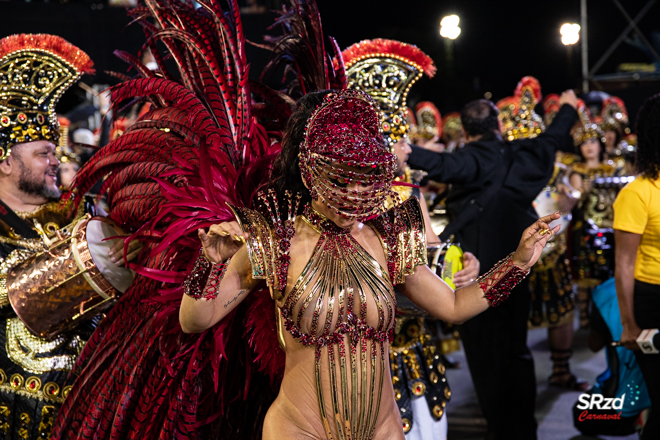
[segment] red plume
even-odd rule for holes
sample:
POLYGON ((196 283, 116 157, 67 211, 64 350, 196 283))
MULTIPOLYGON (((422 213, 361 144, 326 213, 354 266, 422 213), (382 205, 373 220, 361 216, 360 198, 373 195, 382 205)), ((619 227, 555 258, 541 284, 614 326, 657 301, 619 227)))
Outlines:
POLYGON ((582 99, 578 99, 578 105, 577 107, 578 111, 583 112, 588 116, 589 122, 593 122, 593 118, 589 109, 586 104, 582 99))
POLYGON ((430 78, 434 76, 437 69, 432 59, 416 46, 400 42, 395 40, 383 39, 378 38, 371 40, 364 40, 349 47, 342 52, 342 55, 345 66, 348 67, 359 60, 371 55, 382 54, 397 56, 412 64, 419 66, 422 71, 430 78))
POLYGON ((77 71, 91 74, 94 73, 93 67, 93 63, 86 53, 62 38, 54 35, 44 34, 16 34, 3 38, 0 42, 0 58, 19 50, 39 50, 46 51, 58 56, 66 61, 74 67, 77 71))
POLYGON ((541 87, 539 81, 535 77, 531 76, 526 76, 521 79, 516 88, 514 94, 516 96, 521 96, 523 88, 527 87, 531 87, 535 97, 536 102, 541 102, 542 96, 541 91, 541 87))
POLYGON ((555 94, 551 94, 547 96, 543 102, 543 105, 545 113, 553 112, 554 111, 558 111, 560 107, 560 99, 559 95, 555 94))
POLYGON ((496 104, 496 107, 501 111, 507 107, 511 105, 513 105, 515 109, 516 107, 517 109, 519 100, 514 96, 511 96, 500 99, 496 104))
POLYGON ((613 104, 617 105, 622 111, 622 112, 625 116, 627 119, 628 114, 627 110, 623 101, 619 98, 615 96, 611 96, 604 99, 602 104, 603 112, 603 117, 607 108, 607 107, 613 104))

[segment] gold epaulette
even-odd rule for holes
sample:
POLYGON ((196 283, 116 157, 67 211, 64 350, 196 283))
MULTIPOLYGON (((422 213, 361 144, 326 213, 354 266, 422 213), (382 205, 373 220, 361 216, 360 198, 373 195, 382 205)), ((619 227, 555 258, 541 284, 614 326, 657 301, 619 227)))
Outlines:
POLYGON ((393 285, 404 283, 406 276, 413 274, 416 266, 427 264, 426 238, 423 218, 420 205, 416 197, 412 197, 400 204, 368 222, 378 233, 385 249, 388 262, 388 269, 393 285))
POLYGON ((272 289, 280 290, 285 286, 279 286, 276 274, 277 266, 276 255, 277 257, 277 244, 271 227, 262 214, 255 210, 240 207, 236 207, 228 204, 241 228, 243 232, 250 236, 246 239, 246 246, 252 270, 252 279, 265 279, 268 287, 272 289))

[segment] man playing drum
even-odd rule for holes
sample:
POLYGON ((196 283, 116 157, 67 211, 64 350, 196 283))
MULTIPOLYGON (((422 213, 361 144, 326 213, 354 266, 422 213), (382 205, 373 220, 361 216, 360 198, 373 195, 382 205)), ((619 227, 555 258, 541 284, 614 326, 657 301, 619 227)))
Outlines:
MULTIPOLYGON (((24 295, 41 282, 41 291, 47 293, 61 284, 62 271, 40 275, 44 270, 54 265, 29 268, 29 261, 36 255, 50 255, 49 246, 58 240, 65 226, 84 215, 84 204, 77 210, 71 198, 67 201, 62 197, 56 180, 59 163, 55 155, 59 127, 54 110, 59 97, 85 73, 92 71, 92 62, 84 52, 57 36, 21 34, 0 39, 0 191, 0 341, 4 341, 0 354, 0 437, 8 439, 26 439, 49 438, 55 416, 70 387, 66 381, 85 342, 94 330, 94 320, 88 320, 63 333, 50 334, 48 339, 35 336, 14 312, 15 304, 10 299, 13 282, 15 295, 23 295, 24 307, 35 301, 52 319, 58 302, 24 295), (23 263, 28 265, 19 284, 11 281, 10 273, 23 263)), ((124 267, 122 240, 109 243, 109 261, 124 267)), ((133 245, 126 258, 134 258, 139 249, 133 245)), ((81 283, 89 290, 89 286, 81 276, 75 287, 80 291, 81 283)), ((77 269, 71 257, 67 267, 77 269)), ((67 250, 66 255, 74 254, 67 250)))

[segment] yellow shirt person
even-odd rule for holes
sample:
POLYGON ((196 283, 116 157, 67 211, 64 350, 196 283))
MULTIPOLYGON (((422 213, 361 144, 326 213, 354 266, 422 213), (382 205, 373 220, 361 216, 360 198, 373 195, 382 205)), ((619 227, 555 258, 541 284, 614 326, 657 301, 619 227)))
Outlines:
POLYGON ((636 280, 652 284, 660 284, 660 180, 651 180, 645 177, 639 177, 624 187, 619 194, 614 204, 614 229, 642 235, 640 244, 637 253, 634 275, 636 280))

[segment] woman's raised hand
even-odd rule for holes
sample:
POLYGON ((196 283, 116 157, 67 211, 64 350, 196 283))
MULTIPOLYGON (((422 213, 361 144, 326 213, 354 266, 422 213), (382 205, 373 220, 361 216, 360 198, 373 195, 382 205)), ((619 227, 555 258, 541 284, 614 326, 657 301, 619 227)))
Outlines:
POLYGON ((546 244, 550 238, 560 230, 560 224, 551 229, 549 225, 552 221, 559 219, 561 216, 559 212, 555 213, 541 218, 523 232, 519 245, 513 257, 513 263, 517 266, 524 270, 530 270, 533 265, 537 262, 546 244))
POLYGON ((202 244, 204 255, 211 263, 218 263, 226 260, 230 258, 242 247, 245 242, 245 237, 238 223, 236 222, 225 222, 210 226, 208 233, 201 229, 198 230, 198 235, 202 244))

